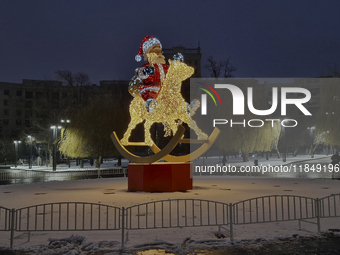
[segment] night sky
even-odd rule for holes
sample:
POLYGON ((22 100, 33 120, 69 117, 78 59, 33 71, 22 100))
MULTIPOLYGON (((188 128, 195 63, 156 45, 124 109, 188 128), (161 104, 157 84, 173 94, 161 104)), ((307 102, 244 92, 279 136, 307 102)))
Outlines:
MULTIPOLYGON (((0 82, 19 82, 23 79, 56 79, 55 70, 69 70, 73 72, 83 72, 88 74, 92 82, 98 84, 100 80, 131 79, 135 68, 141 65, 134 60, 144 35, 153 35, 161 41, 164 49, 180 45, 194 49, 200 43, 202 54, 202 67, 206 62, 207 57, 211 55, 217 60, 224 60, 229 57, 232 64, 238 68, 234 77, 315 77, 328 74, 330 69, 340 65, 340 1, 336 0, 315 1, 311 0, 262 0, 180 1, 159 1, 71 0, 60 0, 56 1, 46 0, 0 0, 0 82)), ((209 76, 208 72, 202 68, 203 76, 209 76)))

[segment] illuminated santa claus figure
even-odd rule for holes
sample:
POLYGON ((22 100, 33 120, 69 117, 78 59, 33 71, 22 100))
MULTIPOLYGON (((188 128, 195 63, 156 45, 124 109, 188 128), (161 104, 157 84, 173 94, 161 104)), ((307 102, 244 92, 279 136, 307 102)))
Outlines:
POLYGON ((161 89, 161 85, 164 80, 167 73, 168 67, 165 63, 165 58, 162 53, 162 46, 160 42, 157 38, 150 36, 145 36, 142 42, 138 53, 135 58, 137 62, 141 61, 143 55, 146 62, 142 67, 135 69, 135 76, 131 80, 129 86, 129 91, 132 96, 137 97, 139 96, 143 98, 147 111, 153 111, 151 106, 153 102, 156 102, 157 97, 161 89))

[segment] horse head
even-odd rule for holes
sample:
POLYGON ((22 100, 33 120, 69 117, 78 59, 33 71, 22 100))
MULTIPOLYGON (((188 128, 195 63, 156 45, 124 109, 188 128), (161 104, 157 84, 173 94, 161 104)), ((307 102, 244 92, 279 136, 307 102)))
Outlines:
POLYGON ((172 86, 170 87, 176 86, 176 85, 180 87, 181 86, 181 82, 187 79, 192 76, 194 72, 194 68, 189 66, 183 62, 179 61, 174 61, 170 59, 169 60, 169 68, 166 76, 166 80, 165 84, 172 86))

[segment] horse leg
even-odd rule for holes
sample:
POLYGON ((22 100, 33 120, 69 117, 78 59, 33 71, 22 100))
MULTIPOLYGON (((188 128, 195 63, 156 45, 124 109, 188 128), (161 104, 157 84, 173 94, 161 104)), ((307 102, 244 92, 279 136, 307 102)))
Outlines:
POLYGON ((182 115, 181 117, 183 118, 178 118, 184 121, 183 122, 187 123, 189 127, 193 129, 198 137, 199 140, 203 140, 208 139, 208 135, 206 134, 200 129, 195 121, 191 119, 189 115, 185 114, 184 116, 182 115))
POLYGON ((169 123, 170 128, 172 131, 173 135, 175 135, 177 131, 178 127, 178 124, 173 120, 172 119, 169 123))
POLYGON ((134 130, 137 125, 138 124, 142 122, 143 120, 143 118, 135 118, 133 119, 132 119, 128 126, 128 128, 124 134, 123 138, 120 141, 122 144, 126 146, 128 143, 129 138, 131 134, 132 130, 134 130))
POLYGON ((152 146, 154 143, 151 137, 150 129, 153 123, 154 122, 149 119, 146 119, 146 120, 144 124, 144 134, 145 138, 144 138, 145 140, 144 141, 148 146, 152 146))
POLYGON ((164 136, 165 137, 171 136, 171 130, 170 126, 168 122, 164 122, 163 124, 165 133, 164 136))
POLYGON ((138 97, 135 97, 131 102, 129 108, 129 109, 131 120, 125 133, 122 139, 120 140, 123 145, 127 145, 128 143, 129 138, 131 134, 132 130, 134 130, 137 124, 141 123, 144 119, 145 113, 145 108, 143 99, 138 97), (134 115, 139 117, 135 117, 133 118, 134 115), (144 109, 144 113, 143 111, 144 109))

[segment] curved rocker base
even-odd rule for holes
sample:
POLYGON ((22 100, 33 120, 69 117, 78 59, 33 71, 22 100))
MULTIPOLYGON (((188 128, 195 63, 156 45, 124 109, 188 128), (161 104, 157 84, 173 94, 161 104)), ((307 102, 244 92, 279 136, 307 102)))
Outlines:
MULTIPOLYGON (((115 146, 121 155, 125 158, 132 162, 137 163, 151 163, 156 162, 163 158, 171 152, 176 146, 179 142, 185 131, 185 129, 183 126, 179 126, 177 131, 176 133, 170 141, 164 148, 153 155, 145 157, 141 157, 134 154, 130 152, 122 145, 115 132, 113 132, 110 136, 115 146)), ((142 143, 130 143, 127 145, 142 145, 147 146, 146 144, 142 143)))
MULTIPOLYGON (((179 143, 203 143, 199 148, 189 154, 180 156, 167 155, 163 157, 164 160, 168 162, 187 162, 192 161, 197 158, 204 154, 214 143, 218 137, 220 133, 219 129, 215 127, 213 131, 207 140, 180 139, 179 143)), ((156 144, 152 144, 154 145, 150 146, 151 150, 156 154, 162 151, 159 148, 156 144)))

